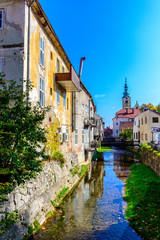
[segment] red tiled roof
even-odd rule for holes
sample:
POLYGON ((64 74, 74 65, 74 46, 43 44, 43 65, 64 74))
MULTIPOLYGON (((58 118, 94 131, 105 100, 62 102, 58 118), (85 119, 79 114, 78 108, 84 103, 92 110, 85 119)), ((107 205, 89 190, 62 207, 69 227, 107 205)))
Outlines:
POLYGON ((120 122, 120 131, 122 131, 122 129, 134 128, 133 127, 134 122, 133 121, 131 122, 120 122))
POLYGON ((135 109, 132 108, 128 109, 122 109, 115 113, 117 114, 115 116, 119 118, 128 118, 133 119, 142 112, 138 109, 135 109))

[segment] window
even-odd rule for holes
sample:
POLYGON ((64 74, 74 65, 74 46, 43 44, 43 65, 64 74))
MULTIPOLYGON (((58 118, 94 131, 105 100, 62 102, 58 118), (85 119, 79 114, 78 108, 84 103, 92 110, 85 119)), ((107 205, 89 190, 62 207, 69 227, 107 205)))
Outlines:
POLYGON ((115 124, 118 125, 118 123, 115 124))
POLYGON ((52 88, 50 86, 50 95, 52 95, 52 88))
POLYGON ((116 130, 117 135, 118 134, 118 130, 116 130))
POLYGON ((78 115, 75 115, 75 129, 79 128, 78 127, 78 115))
POLYGON ((40 106, 43 107, 44 107, 44 79, 42 78, 40 78, 40 106))
POLYGON ((84 104, 82 104, 82 116, 84 116, 84 104))
POLYGON ((57 103, 60 104, 60 92, 57 88, 57 92, 56 90, 57 94, 57 103))
POLYGON ((82 144, 84 144, 85 136, 85 130, 82 130, 82 144))
POLYGON ((44 66, 44 40, 41 36, 40 38, 40 63, 43 68, 44 66))
POLYGON ((153 123, 158 123, 158 117, 153 117, 152 120, 153 123))
POLYGON ((66 93, 63 93, 63 107, 66 107, 66 93))
POLYGON ((93 117, 93 108, 91 106, 90 111, 90 116, 93 117))
POLYGON ((145 136, 145 140, 148 140, 148 137, 146 133, 145 136))
POLYGON ((136 131, 136 139, 138 139, 138 133, 136 131))
POLYGON ((87 116, 87 112, 88 110, 86 104, 85 106, 85 116, 87 116))
POLYGON ((62 73, 65 73, 65 68, 62 64, 62 73))
POLYGON ((75 113, 79 112, 78 111, 78 100, 76 100, 75 113))
POLYGON ((143 125, 143 117, 141 120, 141 124, 143 125))
POLYGON ((57 57, 56 68, 56 72, 59 73, 60 71, 60 63, 58 58, 57 57))
POLYGON ((54 52, 50 51, 50 59, 53 60, 53 53, 54 52))
POLYGON ((136 125, 136 120, 135 122, 135 127, 136 125))
POLYGON ((0 10, 0 29, 3 29, 4 25, 4 11, 2 10, 0 10))
POLYGON ((145 124, 147 124, 147 117, 145 117, 145 124))
POLYGON ((142 132, 141 138, 143 141, 143 134, 142 132))
POLYGON ((67 100, 67 111, 69 108, 68 97, 67 100))
POLYGON ((139 128, 140 126, 140 119, 139 121, 139 128))
POLYGON ((66 128, 66 142, 68 142, 69 136, 69 130, 70 129, 66 128))
POLYGON ((4 59, 0 58, 0 72, 2 72, 3 60, 4 59))
POLYGON ((134 140, 135 138, 135 132, 134 134, 134 140))
POLYGON ((78 143, 78 130, 75 130, 75 145, 79 144, 78 143))

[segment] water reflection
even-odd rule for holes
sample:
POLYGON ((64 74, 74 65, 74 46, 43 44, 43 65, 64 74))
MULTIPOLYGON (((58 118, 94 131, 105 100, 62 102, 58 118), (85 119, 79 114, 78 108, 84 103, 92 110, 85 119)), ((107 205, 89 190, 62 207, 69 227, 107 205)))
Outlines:
POLYGON ((129 172, 130 159, 126 160, 128 156, 119 151, 104 152, 104 161, 98 161, 92 162, 91 170, 82 181, 69 199, 57 213, 55 218, 48 221, 44 226, 45 230, 41 231, 35 238, 36 239, 76 239, 125 239, 140 239, 128 224, 124 217, 124 210, 127 204, 122 200, 123 180, 129 172))

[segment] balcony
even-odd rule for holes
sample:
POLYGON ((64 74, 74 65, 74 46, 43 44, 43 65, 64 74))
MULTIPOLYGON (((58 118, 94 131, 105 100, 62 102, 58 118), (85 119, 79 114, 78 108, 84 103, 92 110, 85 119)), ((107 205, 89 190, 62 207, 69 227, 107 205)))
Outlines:
POLYGON ((56 82, 63 88, 68 92, 76 92, 80 91, 80 80, 77 74, 71 64, 70 68, 70 72, 68 73, 56 73, 55 78, 56 76, 56 82))

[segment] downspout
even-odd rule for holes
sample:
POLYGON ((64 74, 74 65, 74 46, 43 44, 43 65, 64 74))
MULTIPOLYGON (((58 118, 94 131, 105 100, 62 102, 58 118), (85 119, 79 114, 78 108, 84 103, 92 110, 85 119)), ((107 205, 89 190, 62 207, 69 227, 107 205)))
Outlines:
MULTIPOLYGON (((91 136, 90 132, 91 130, 91 126, 89 126, 89 147, 90 149, 91 138, 90 140, 91 136)), ((89 122, 90 120, 90 103, 91 99, 89 99, 89 122)))
POLYGON ((28 3, 28 35, 27 50, 27 78, 26 82, 27 80, 26 84, 27 98, 27 106, 29 102, 29 87, 30 83, 29 85, 30 79, 30 34, 31 30, 30 26, 31 12, 31 8, 33 4, 36 0, 32 0, 31 3, 28 3))

